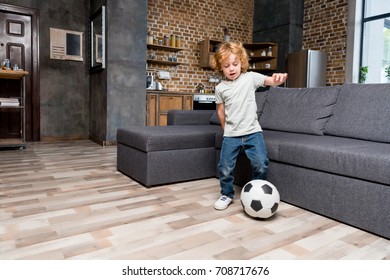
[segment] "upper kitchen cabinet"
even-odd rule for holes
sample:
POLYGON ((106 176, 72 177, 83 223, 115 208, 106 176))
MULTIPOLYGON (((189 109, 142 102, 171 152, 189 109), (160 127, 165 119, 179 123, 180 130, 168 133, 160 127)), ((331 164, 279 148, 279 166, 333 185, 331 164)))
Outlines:
POLYGON ((199 60, 200 67, 205 68, 211 69, 211 58, 214 54, 217 49, 219 44, 223 42, 221 41, 213 40, 209 38, 205 38, 204 40, 200 41, 200 62, 199 60))
POLYGON ((259 43, 243 44, 247 51, 250 59, 249 61, 250 67, 249 67, 251 71, 261 72, 274 71, 276 70, 277 66, 278 49, 278 45, 274 43, 268 42, 262 42, 264 43, 259 43))

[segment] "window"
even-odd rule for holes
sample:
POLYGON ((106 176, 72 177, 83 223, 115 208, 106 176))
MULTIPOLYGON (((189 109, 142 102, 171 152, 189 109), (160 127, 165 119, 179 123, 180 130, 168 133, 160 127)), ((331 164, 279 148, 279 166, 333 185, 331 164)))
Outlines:
POLYGON ((361 44, 359 81, 367 83, 385 83, 390 82, 390 6, 387 0, 363 0, 362 27, 361 44), (361 70, 365 68, 367 71, 366 75, 362 74, 361 70))

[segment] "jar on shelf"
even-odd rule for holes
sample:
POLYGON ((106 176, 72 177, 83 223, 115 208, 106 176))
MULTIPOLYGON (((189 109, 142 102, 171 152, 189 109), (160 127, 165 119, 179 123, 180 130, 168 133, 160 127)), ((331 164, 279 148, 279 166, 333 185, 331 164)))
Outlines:
POLYGON ((176 43, 175 44, 176 48, 180 48, 181 46, 181 38, 178 36, 176 36, 176 43))
POLYGON ((148 32, 147 39, 147 44, 153 44, 154 42, 154 36, 150 33, 152 32, 148 32))
POLYGON ((272 56, 273 55, 272 51, 272 47, 270 46, 268 49, 267 56, 272 56))
POLYGON ((170 37, 170 45, 171 47, 175 47, 176 45, 176 38, 174 37, 177 37, 173 34, 171 34, 170 37))
POLYGON ((2 62, 2 68, 6 70, 10 70, 11 68, 11 64, 10 60, 6 58, 6 60, 5 58, 2 62))
POLYGON ((164 45, 166 46, 170 46, 170 38, 167 34, 165 37, 164 35, 164 45))

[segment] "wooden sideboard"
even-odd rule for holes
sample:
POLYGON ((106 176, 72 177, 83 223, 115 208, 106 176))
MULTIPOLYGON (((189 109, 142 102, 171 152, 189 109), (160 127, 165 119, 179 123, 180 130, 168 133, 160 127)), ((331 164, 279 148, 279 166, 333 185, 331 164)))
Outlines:
POLYGON ((167 115, 169 110, 193 110, 193 94, 187 93, 170 92, 162 91, 147 91, 146 114, 146 126, 167 126, 167 115))

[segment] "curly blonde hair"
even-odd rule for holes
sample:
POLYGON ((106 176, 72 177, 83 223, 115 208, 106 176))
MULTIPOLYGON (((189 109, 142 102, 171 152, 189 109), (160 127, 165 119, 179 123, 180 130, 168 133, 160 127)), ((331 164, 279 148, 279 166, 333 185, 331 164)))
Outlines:
POLYGON ((238 57, 241 63, 241 72, 244 73, 248 70, 249 66, 249 57, 246 50, 241 42, 224 42, 219 45, 219 46, 216 52, 211 58, 211 67, 215 70, 219 72, 221 74, 223 74, 221 63, 232 53, 238 57))

